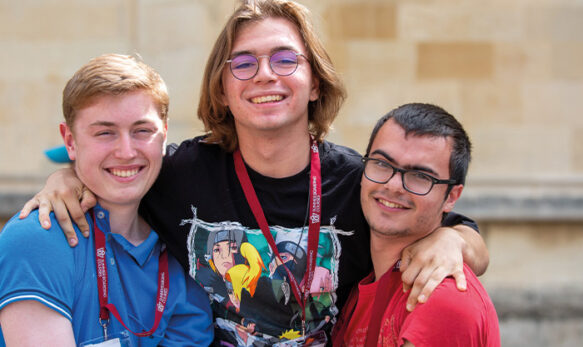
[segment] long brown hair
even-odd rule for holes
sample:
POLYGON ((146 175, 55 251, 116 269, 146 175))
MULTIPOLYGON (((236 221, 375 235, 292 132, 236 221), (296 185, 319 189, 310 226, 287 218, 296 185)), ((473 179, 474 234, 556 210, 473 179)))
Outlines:
POLYGON ((208 59, 204 72, 198 109, 198 116, 204 124, 205 130, 208 134, 207 142, 217 142, 228 152, 234 151, 238 145, 238 140, 233 116, 228 107, 223 104, 221 96, 223 93, 222 74, 226 61, 229 57, 236 34, 244 24, 270 18, 283 18, 289 20, 297 27, 306 47, 308 60, 315 78, 319 79, 319 98, 308 103, 309 131, 318 141, 322 141, 329 130, 346 96, 345 88, 312 24, 310 11, 305 7, 293 1, 285 0, 257 0, 255 1, 244 1, 234 12, 219 35, 208 59))

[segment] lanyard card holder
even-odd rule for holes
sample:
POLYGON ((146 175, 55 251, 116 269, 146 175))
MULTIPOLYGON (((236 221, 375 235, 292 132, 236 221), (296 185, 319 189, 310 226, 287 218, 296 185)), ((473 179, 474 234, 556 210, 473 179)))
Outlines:
POLYGON ((100 337, 89 340, 79 344, 79 347, 132 347, 132 344, 129 335, 128 331, 123 331, 123 332, 116 334, 109 335, 106 340, 104 337, 100 337))

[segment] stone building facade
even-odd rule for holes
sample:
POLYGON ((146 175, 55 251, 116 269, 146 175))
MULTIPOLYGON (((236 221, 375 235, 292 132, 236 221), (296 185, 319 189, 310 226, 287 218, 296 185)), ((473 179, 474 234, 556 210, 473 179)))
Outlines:
MULTIPOLYGON (((457 209, 477 219, 492 256, 488 272, 481 278, 494 300, 500 316, 503 346, 576 346, 583 340, 583 177, 583 0, 302 0, 316 15, 318 29, 347 85, 349 96, 328 139, 363 151, 375 120, 393 107, 412 101, 438 103, 461 120, 474 142, 474 157, 463 199, 457 209)), ((26 0, 16 1, 0 0, 0 219, 6 221, 42 183, 48 174, 59 166, 47 162, 42 150, 61 143, 57 127, 62 118, 60 106, 62 87, 75 70, 93 56, 108 52, 137 53, 164 76, 171 93, 169 137, 174 143, 203 132, 201 123, 196 119, 196 107, 203 68, 210 48, 226 17, 235 6, 235 0, 26 0)))

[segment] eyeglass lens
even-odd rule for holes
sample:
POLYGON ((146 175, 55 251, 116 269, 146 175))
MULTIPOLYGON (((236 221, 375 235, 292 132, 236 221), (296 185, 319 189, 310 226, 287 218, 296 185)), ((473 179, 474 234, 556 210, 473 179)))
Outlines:
MULTIPOLYGON (((272 71, 278 75, 285 76, 292 74, 298 66, 298 59, 297 55, 294 51, 286 50, 274 52, 269 58, 269 61, 272 71)), ((233 74, 237 79, 245 80, 254 77, 258 70, 259 66, 258 57, 248 54, 243 54, 235 57, 230 61, 230 67, 233 74)))
MULTIPOLYGON (((406 169, 402 174, 403 187, 410 192, 422 195, 427 194, 431 189, 433 185, 433 181, 426 175, 420 172, 413 170, 408 171, 406 169)), ((365 176, 372 181, 383 184, 388 182, 396 172, 394 167, 384 161, 373 159, 366 160, 365 169, 365 176)))

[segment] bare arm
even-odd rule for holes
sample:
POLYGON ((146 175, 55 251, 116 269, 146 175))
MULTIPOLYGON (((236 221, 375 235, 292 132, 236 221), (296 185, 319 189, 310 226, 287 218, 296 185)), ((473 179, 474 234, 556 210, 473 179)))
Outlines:
POLYGON ((14 346, 24 347, 29 346, 76 346, 75 342, 71 322, 66 318, 55 311, 36 301, 30 300, 20 301, 9 304, 0 311, 0 324, 4 338, 7 347, 14 346))
POLYGON ((48 229, 51 227, 50 216, 50 212, 53 211, 71 246, 75 246, 78 240, 73 227, 73 222, 77 225, 84 235, 88 237, 89 227, 85 218, 84 213, 96 204, 96 198, 81 182, 77 177, 73 169, 67 168, 58 170, 49 176, 45 185, 41 191, 25 204, 19 216, 22 219, 28 216, 31 211, 37 208, 39 209, 39 221, 43 228, 48 229))
POLYGON ((457 225, 453 227, 440 227, 424 238, 417 241, 403 250, 401 267, 404 291, 411 289, 407 304, 407 310, 412 311, 418 302, 425 303, 433 291, 447 276, 454 276, 459 290, 466 290, 466 280, 463 271, 464 261, 478 276, 485 272, 489 262, 489 253, 482 237, 473 229, 464 225, 457 225))

